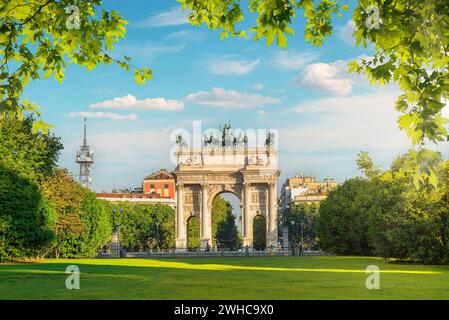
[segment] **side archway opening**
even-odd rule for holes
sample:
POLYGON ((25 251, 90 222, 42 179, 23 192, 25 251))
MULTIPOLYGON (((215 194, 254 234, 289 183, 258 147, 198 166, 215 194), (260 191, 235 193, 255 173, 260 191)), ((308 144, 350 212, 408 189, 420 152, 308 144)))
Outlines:
POLYGON ((266 248, 266 219, 265 217, 261 215, 257 215, 253 220, 253 246, 254 250, 261 251, 265 250, 266 248))
POLYGON ((200 246, 200 222, 198 217, 196 216, 192 216, 188 218, 187 223, 187 249, 190 251, 197 251, 200 246))

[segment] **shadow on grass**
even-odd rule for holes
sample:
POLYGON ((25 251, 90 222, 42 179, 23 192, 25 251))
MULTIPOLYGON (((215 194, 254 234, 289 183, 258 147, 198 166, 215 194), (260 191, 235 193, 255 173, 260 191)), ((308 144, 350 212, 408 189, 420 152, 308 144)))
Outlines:
POLYGON ((376 292, 366 289, 364 284, 366 277, 364 265, 373 259, 354 259, 352 265, 346 261, 346 268, 336 268, 334 259, 325 263, 319 259, 305 259, 293 258, 270 258, 266 261, 259 259, 127 259, 99 259, 52 261, 33 264, 0 265, 0 299, 191 299, 325 299, 400 298, 396 288, 402 288, 402 297, 416 297, 423 298, 417 290, 428 284, 428 293, 438 297, 443 295, 435 291, 449 292, 447 286, 442 289, 441 284, 448 283, 449 273, 404 273, 405 270, 386 274, 390 283, 397 286, 390 291, 376 292), (68 275, 65 271, 68 265, 76 265, 80 268, 81 290, 67 290, 64 285, 68 275))
POLYGON ((58 273, 57 270, 61 270, 61 265, 66 266, 74 264, 88 268, 107 270, 114 268, 144 268, 178 270, 213 271, 250 271, 255 272, 259 271, 282 272, 305 272, 328 273, 366 273, 366 266, 374 264, 381 266, 380 273, 415 274, 425 275, 436 274, 440 274, 444 272, 449 272, 449 266, 428 266, 410 265, 406 266, 402 265, 392 265, 382 262, 380 258, 362 257, 355 257, 351 260, 345 259, 339 259, 335 257, 326 257, 324 260, 319 257, 279 257, 273 258, 269 258, 212 258, 146 259, 142 258, 110 259, 50 260, 46 263, 26 264, 8 265, 0 266, 0 272, 23 272, 58 273))

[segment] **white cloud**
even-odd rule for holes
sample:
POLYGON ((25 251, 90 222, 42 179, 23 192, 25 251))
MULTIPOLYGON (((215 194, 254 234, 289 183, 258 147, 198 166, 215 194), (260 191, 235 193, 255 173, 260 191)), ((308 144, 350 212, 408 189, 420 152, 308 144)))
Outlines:
POLYGON ((225 75, 243 75, 248 73, 252 71, 256 68, 260 61, 260 58, 253 61, 234 60, 228 59, 214 59, 209 62, 208 65, 209 72, 214 74, 225 75))
POLYGON ((263 84, 259 83, 255 84, 254 83, 253 88, 256 90, 260 90, 264 89, 265 86, 263 84))
POLYGON ((83 111, 79 112, 71 112, 66 115, 67 116, 72 118, 76 117, 91 118, 101 119, 120 120, 129 120, 133 121, 138 119, 138 117, 136 114, 122 115, 116 113, 104 112, 92 112, 83 111))
MULTIPOLYGON (((383 88, 369 94, 317 99, 304 102, 292 110, 298 114, 298 124, 294 127, 285 127, 280 129, 279 138, 280 149, 279 156, 279 162, 289 170, 311 170, 320 175, 325 174, 341 179, 358 174, 355 163, 356 155, 361 150, 370 152, 375 162, 387 168, 395 156, 406 152, 411 146, 410 139, 398 127, 397 122, 399 114, 395 109, 395 100, 400 93, 397 89, 383 88)), ((446 154, 449 149, 449 143, 442 143, 437 146, 433 145, 425 146, 446 154)))
POLYGON ((280 94, 282 94, 286 92, 285 88, 276 88, 278 89, 274 89, 270 90, 271 93, 280 94))
POLYGON ((250 94, 242 92, 214 87, 211 91, 200 91, 196 93, 189 94, 186 98, 186 101, 197 104, 220 108, 233 109, 237 109, 252 108, 264 105, 278 104, 282 101, 277 98, 270 97, 257 94, 250 94))
POLYGON ((195 30, 196 31, 188 30, 182 30, 170 33, 166 36, 166 39, 172 39, 187 40, 191 40, 196 42, 200 42, 204 40, 206 38, 206 34, 203 32, 195 30))
POLYGON ((265 117, 267 114, 268 113, 262 110, 258 110, 260 111, 257 111, 257 114, 262 117, 265 117))
POLYGON ((98 157, 97 162, 97 166, 101 162, 118 164, 121 166, 125 164, 132 166, 135 161, 141 163, 142 166, 148 166, 148 159, 156 159, 170 161, 170 156, 169 152, 171 145, 169 138, 170 132, 167 130, 157 129, 159 130, 144 130, 134 131, 112 132, 91 135, 89 139, 94 147, 98 157), (121 145, 121 152, 117 152, 117 145, 121 145), (154 150, 158 150, 155 154, 154 150))
POLYGON ((279 68, 287 70, 300 70, 310 63, 317 61, 319 59, 319 55, 311 53, 301 53, 301 54, 289 52, 281 51, 283 52, 279 52, 275 59, 275 63, 279 68))
POLYGON ((359 175, 355 162, 357 153, 362 150, 370 153, 376 163, 387 166, 398 153, 406 151, 410 145, 408 138, 397 127, 397 113, 393 105, 399 92, 383 89, 370 94, 324 98, 306 101, 291 110, 297 114, 296 126, 284 126, 279 129, 279 162, 284 177, 294 174, 304 172, 321 178, 330 177, 343 181, 349 177, 359 175))
POLYGON ((190 38, 192 34, 190 31, 186 30, 181 30, 179 31, 173 32, 167 35, 166 37, 169 38, 190 38))
MULTIPOLYGON (((93 183, 96 190, 110 190, 114 187, 134 187, 139 186, 143 177, 160 168, 165 168, 172 169, 172 165, 170 161, 170 149, 173 145, 169 139, 170 132, 166 129, 158 128, 159 129, 129 131, 117 130, 104 133, 96 133, 88 135, 88 142, 95 150, 95 162, 92 173, 93 183)), ((72 149, 75 150, 79 144, 78 140, 73 143, 72 149)))
MULTIPOLYGON (((286 129, 283 133, 281 142, 291 151, 295 150, 312 151, 328 151, 338 149, 372 150, 376 152, 388 152, 390 161, 398 152, 406 152, 411 146, 411 142, 404 132, 399 129, 397 123, 400 113, 395 110, 395 103, 400 91, 394 88, 379 88, 374 93, 326 98, 306 101, 291 110, 308 122, 295 128, 286 129)), ((429 143, 425 147, 446 152, 449 146, 448 142, 437 145, 429 143)), ((446 107, 443 113, 449 114, 449 107, 446 107)))
POLYGON ((345 42, 350 45, 354 45, 355 43, 355 39, 353 38, 353 34, 356 29, 355 22, 352 20, 348 20, 346 24, 338 29, 338 37, 345 42))
POLYGON ((181 6, 175 6, 166 11, 150 17, 141 21, 136 22, 134 25, 135 27, 140 28, 154 27, 173 26, 180 25, 188 23, 188 12, 186 11, 183 12, 181 6))
POLYGON ((376 92, 376 94, 353 95, 349 96, 324 98, 306 101, 291 109, 295 112, 301 114, 313 114, 318 116, 327 117, 325 116, 341 113, 353 113, 357 111, 363 111, 363 113, 371 107, 375 107, 381 110, 390 110, 385 107, 385 104, 389 104, 394 107, 394 103, 398 93, 397 91, 386 91, 382 92, 376 92))
POLYGON ((299 85, 304 88, 322 90, 341 95, 345 95, 351 93, 352 89, 352 81, 347 73, 341 71, 341 62, 339 61, 331 64, 323 63, 315 63, 310 65, 298 76, 296 80, 299 85))
MULTIPOLYGON (((155 121, 149 128, 141 123, 123 123, 112 126, 105 122, 88 123, 87 136, 88 143, 95 152, 95 162, 92 169, 93 186, 96 191, 109 190, 115 187, 138 187, 145 176, 161 168, 172 170, 174 166, 170 159, 171 150, 176 144, 169 139, 172 131, 178 127, 185 128, 192 122, 161 122, 155 121)), ((75 121, 68 124, 72 130, 58 128, 63 139, 64 145, 59 164, 70 169, 76 176, 79 172, 79 165, 75 164, 73 158, 82 140, 82 121, 75 121)))
POLYGON ((162 98, 150 98, 139 100, 131 94, 129 94, 123 97, 117 97, 111 100, 107 100, 102 102, 95 103, 90 105, 91 108, 98 109, 130 110, 150 110, 173 111, 181 111, 184 107, 184 103, 181 101, 162 98))
POLYGON ((343 97, 336 97, 313 100, 303 103, 293 109, 300 117, 309 119, 306 124, 290 129, 281 130, 280 142, 287 150, 320 151, 318 150, 329 151, 335 149, 353 148, 359 150, 373 149, 378 150, 394 150, 398 152, 408 148, 409 142, 405 134, 399 130, 397 124, 398 114, 394 107, 398 92, 392 91, 378 90, 377 92, 363 95, 355 95, 343 97))
POLYGON ((135 57, 142 57, 152 59, 157 57, 163 55, 171 53, 176 53, 184 49, 185 44, 173 45, 163 45, 141 44, 131 44, 127 45, 118 45, 114 52, 115 54, 120 55, 125 55, 135 57))
POLYGON ((442 114, 445 118, 449 119, 449 104, 445 104, 447 105, 442 109, 442 114))

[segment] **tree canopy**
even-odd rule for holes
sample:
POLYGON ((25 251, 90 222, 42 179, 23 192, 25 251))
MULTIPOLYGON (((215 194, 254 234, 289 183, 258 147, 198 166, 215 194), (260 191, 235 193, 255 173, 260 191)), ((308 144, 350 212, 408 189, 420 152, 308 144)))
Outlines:
POLYGON ((266 248, 266 219, 263 215, 258 215, 254 217, 253 222, 253 249, 258 251, 267 249, 266 248))
MULTIPOLYGON (((400 129, 405 130, 415 145, 422 146, 426 141, 439 142, 448 140, 447 124, 448 120, 443 117, 442 110, 449 95, 449 6, 445 1, 421 0, 357 0, 352 15, 357 30, 353 34, 356 45, 374 44, 374 55, 359 62, 353 60, 348 71, 363 73, 374 83, 383 84, 394 81, 402 91, 396 102, 396 109, 402 113, 398 121, 400 129)), ((53 75, 58 81, 62 81, 67 63, 77 64, 91 70, 100 64, 116 63, 125 70, 134 69, 136 83, 141 84, 152 78, 152 71, 146 67, 138 69, 130 64, 130 57, 125 56, 121 59, 114 59, 110 53, 114 48, 114 44, 125 36, 127 21, 116 11, 108 11, 103 8, 101 0, 79 0, 75 7, 71 1, 63 0, 6 0, 0 6, 0 53, 2 57, 0 61, 0 116, 7 112, 20 113, 25 110, 36 111, 37 106, 20 98, 28 81, 53 75)), ((302 13, 306 23, 303 33, 305 40, 319 47, 334 32, 334 19, 350 8, 348 1, 322 0, 249 0, 245 2, 237 0, 180 0, 182 8, 189 11, 189 22, 195 26, 204 25, 213 30, 221 30, 221 37, 238 36, 245 37, 251 32, 254 40, 265 39, 267 47, 274 42, 282 48, 287 47, 287 39, 295 36, 294 19, 302 13), (247 29, 239 29, 246 13, 252 26, 247 29), (249 17, 255 17, 252 23, 249 17)), ((35 128, 46 128, 45 123, 39 121, 34 124, 35 128)))
POLYGON ((15 168, 23 174, 27 175, 34 179, 38 178, 50 173, 56 166, 60 153, 63 148, 59 138, 51 134, 43 134, 32 130, 35 120, 31 115, 21 120, 16 116, 9 115, 0 120, 0 162, 5 163, 11 168, 15 168))
POLYGON ((192 216, 188 219, 187 224, 187 245, 188 249, 192 251, 199 250, 201 242, 200 233, 200 221, 198 216, 192 216))
POLYGON ((398 157, 394 160, 389 170, 372 172, 373 163, 367 154, 362 154, 358 162, 368 177, 347 180, 344 184, 331 192, 327 199, 323 201, 320 207, 317 232, 322 249, 338 254, 355 255, 377 255, 394 260, 430 263, 447 263, 449 259, 449 195, 448 191, 449 179, 449 161, 443 161, 440 155, 424 149, 435 158, 434 168, 435 172, 440 178, 441 182, 436 189, 428 182, 423 184, 420 189, 416 191, 415 180, 416 163, 410 166, 409 162, 415 159, 414 155, 409 153, 398 157))
POLYGON ((332 252, 341 255, 371 255, 373 250, 368 240, 368 211, 373 202, 371 200, 373 191, 372 184, 367 180, 355 178, 347 180, 339 187, 335 191, 331 191, 327 198, 320 205, 318 224, 316 230, 318 235, 320 246, 323 250, 332 252))
POLYGON ((298 246, 303 240, 303 249, 316 249, 317 247, 316 230, 319 212, 319 204, 313 203, 305 203, 303 204, 294 204, 289 208, 282 212, 282 217, 279 221, 279 230, 281 230, 284 225, 288 227, 288 231, 289 242, 294 246, 298 246))
POLYGON ((109 216, 105 209, 105 205, 101 201, 96 199, 95 193, 83 187, 76 181, 73 178, 67 170, 58 168, 53 170, 52 174, 45 177, 41 183, 43 193, 50 202, 56 211, 56 224, 54 230, 56 241, 54 245, 49 249, 48 254, 54 257, 59 258, 91 257, 96 255, 98 249, 110 240, 111 232, 111 226, 109 223, 109 216))
MULTIPOLYGON (((116 10, 108 11, 103 8, 101 0, 78 0, 74 6, 73 1, 63 0, 5 0, 0 5, 0 98, 0 116, 10 113, 21 115, 23 111, 31 111, 39 115, 38 106, 21 98, 24 89, 30 80, 35 80, 52 76, 60 82, 64 79, 64 72, 68 63, 76 64, 90 70, 101 64, 109 64, 114 62, 127 71, 133 67, 136 84, 141 84, 152 78, 152 71, 145 67, 136 69, 130 62, 130 57, 125 56, 121 59, 113 58, 110 52, 114 47, 114 43, 125 37, 127 21, 122 18, 116 10)), ((35 129, 48 129, 48 125, 42 121, 37 121, 33 124, 35 129)))
POLYGON ((15 115, 8 115, 0 120, 0 203, 0 260, 10 260, 48 256, 59 257, 94 257, 97 249, 107 243, 110 238, 110 227, 103 203, 97 200, 94 193, 84 188, 66 171, 57 167, 57 163, 62 146, 59 138, 50 133, 46 134, 32 130, 34 121, 33 117, 20 118, 15 115))
POLYGON ((56 221, 56 213, 50 202, 46 199, 40 190, 36 181, 29 178, 26 174, 8 166, 7 164, 0 162, 0 261, 12 260, 26 258, 32 258, 43 254, 48 246, 54 244, 54 234, 53 232, 56 221))
POLYGON ((128 202, 122 202, 118 203, 106 203, 109 220, 108 225, 112 233, 112 213, 115 208, 115 223, 121 223, 119 230, 119 234, 121 245, 129 250, 144 250, 148 249, 155 250, 167 250, 174 247, 175 215, 174 209, 166 205, 157 204, 153 205, 143 204, 128 202))
POLYGON ((214 244, 219 248, 225 248, 235 250, 241 247, 241 237, 237 229, 235 222, 235 217, 233 213, 233 208, 230 202, 226 200, 220 196, 218 196, 213 200, 212 213, 212 236, 214 240, 214 244))
POLYGON ((54 229, 56 221, 56 213, 51 203, 42 192, 39 181, 54 169, 62 146, 58 138, 50 134, 45 135, 38 132, 31 132, 34 120, 31 116, 23 119, 10 115, 0 119, 0 252, 0 260, 9 260, 39 256, 43 254, 46 248, 54 242, 54 229))

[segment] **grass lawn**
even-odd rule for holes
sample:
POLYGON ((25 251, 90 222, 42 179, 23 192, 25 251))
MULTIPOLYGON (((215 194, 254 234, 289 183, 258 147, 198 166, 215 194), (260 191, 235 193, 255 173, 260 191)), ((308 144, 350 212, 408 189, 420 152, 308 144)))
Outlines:
POLYGON ((0 264, 0 299, 449 299, 449 266, 402 265, 385 263, 379 258, 361 257, 265 257, 263 258, 194 258, 172 259, 93 259, 71 260, 47 260, 33 264, 0 264), (72 264, 77 265, 80 269, 81 290, 66 290, 65 285, 65 267, 72 264), (365 268, 369 265, 378 265, 381 269, 379 290, 366 290, 365 285, 366 275, 365 268))

